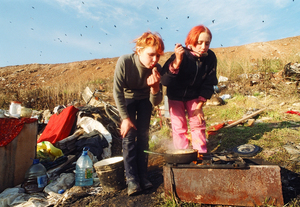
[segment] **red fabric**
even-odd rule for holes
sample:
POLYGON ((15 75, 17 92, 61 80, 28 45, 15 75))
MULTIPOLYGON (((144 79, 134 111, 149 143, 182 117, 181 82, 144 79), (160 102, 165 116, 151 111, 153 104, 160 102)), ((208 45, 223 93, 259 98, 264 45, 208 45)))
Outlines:
POLYGON ((208 135, 215 135, 217 131, 225 126, 225 123, 221 123, 213 126, 210 126, 207 131, 208 135))
POLYGON ((8 144, 20 133, 23 128, 24 124, 28 123, 32 123, 37 121, 37 119, 33 118, 23 118, 19 119, 13 118, 0 118, 0 147, 6 146, 8 144))
POLYGON ((285 113, 294 114, 300 115, 300 112, 296 111, 288 111, 285 113))
POLYGON ((48 141, 54 144, 58 141, 59 141, 69 136, 74 123, 76 119, 76 114, 79 110, 73 106, 70 106, 66 108, 59 114, 60 115, 54 114, 50 117, 49 121, 42 134, 38 140, 37 143, 44 141, 48 141))
POLYGON ((213 135, 217 134, 217 131, 222 128, 227 124, 228 125, 233 123, 236 121, 229 121, 226 123, 222 123, 212 126, 209 127, 207 131, 208 135, 213 135))
POLYGON ((207 131, 207 134, 210 135, 216 135, 218 133, 215 131, 207 131))

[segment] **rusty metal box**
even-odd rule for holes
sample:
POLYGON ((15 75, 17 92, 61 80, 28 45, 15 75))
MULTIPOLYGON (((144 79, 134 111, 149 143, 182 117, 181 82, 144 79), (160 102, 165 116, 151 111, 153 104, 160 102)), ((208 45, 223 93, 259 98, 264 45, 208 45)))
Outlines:
POLYGON ((164 188, 167 196, 175 196, 181 200, 181 201, 205 204, 248 206, 259 206, 265 204, 270 204, 280 206, 284 205, 281 180, 280 167, 276 165, 249 165, 248 169, 213 169, 197 167, 179 166, 166 165, 163 167, 164 183, 164 188))

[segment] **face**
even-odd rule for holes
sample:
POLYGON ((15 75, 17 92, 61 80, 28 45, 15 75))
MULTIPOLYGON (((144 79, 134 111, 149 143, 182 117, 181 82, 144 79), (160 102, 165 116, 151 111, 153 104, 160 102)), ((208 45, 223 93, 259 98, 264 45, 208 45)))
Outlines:
POLYGON ((137 54, 138 52, 140 62, 146 67, 146 68, 151 69, 157 64, 160 58, 160 54, 157 53, 156 47, 152 46, 154 47, 149 47, 137 49, 137 54))
POLYGON ((199 33, 201 34, 199 35, 197 44, 194 47, 193 45, 191 46, 192 50, 193 50, 201 54, 206 53, 208 50, 210 45, 211 39, 210 35, 208 33, 204 32, 201 32, 203 33, 199 33))

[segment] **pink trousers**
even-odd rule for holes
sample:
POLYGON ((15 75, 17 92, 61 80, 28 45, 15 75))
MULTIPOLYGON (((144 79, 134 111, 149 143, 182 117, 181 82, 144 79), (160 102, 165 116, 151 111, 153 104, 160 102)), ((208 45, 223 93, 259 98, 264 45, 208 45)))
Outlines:
POLYGON ((205 133, 206 125, 204 120, 201 125, 197 116, 193 116, 193 113, 198 103, 198 99, 191 100, 186 102, 180 101, 169 100, 169 109, 172 127, 173 138, 173 142, 175 149, 187 149, 189 145, 189 141, 187 137, 188 133, 188 126, 186 116, 186 111, 188 116, 189 120, 190 129, 192 138, 191 143, 194 149, 198 150, 199 153, 207 153, 206 141, 206 137, 205 133))

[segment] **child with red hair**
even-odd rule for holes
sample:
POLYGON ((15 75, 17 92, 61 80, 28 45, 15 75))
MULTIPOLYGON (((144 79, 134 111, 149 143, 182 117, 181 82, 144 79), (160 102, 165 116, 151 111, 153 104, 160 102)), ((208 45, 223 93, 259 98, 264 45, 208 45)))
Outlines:
POLYGON ((209 49, 210 44, 212 39, 212 35, 209 29, 203 25, 199 25, 192 28, 188 34, 185 41, 186 48, 180 44, 176 44, 174 49, 175 53, 167 60, 163 67, 163 73, 161 79, 161 84, 167 86, 167 92, 170 116, 172 126, 173 142, 175 149, 184 149, 189 148, 188 127, 186 116, 186 112, 189 119, 189 123, 191 132, 191 142, 193 149, 197 149, 199 153, 205 153, 207 152, 205 131, 206 127, 203 110, 203 106, 208 98, 209 100, 214 92, 213 86, 217 85, 218 81, 216 75, 217 59, 213 51, 209 49))
POLYGON ((144 151, 149 149, 149 130, 152 107, 158 105, 162 99, 162 95, 160 83, 160 78, 161 67, 158 63, 160 57, 164 52, 164 44, 159 34, 149 32, 145 32, 138 38, 134 40, 136 49, 134 53, 121 56, 118 60, 116 65, 114 77, 113 92, 114 98, 122 120, 120 128, 120 132, 122 137, 122 143, 124 163, 126 179, 128 187, 127 191, 128 195, 133 195, 139 192, 143 189, 147 189, 152 187, 152 183, 147 178, 147 173, 148 155, 144 151))

